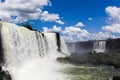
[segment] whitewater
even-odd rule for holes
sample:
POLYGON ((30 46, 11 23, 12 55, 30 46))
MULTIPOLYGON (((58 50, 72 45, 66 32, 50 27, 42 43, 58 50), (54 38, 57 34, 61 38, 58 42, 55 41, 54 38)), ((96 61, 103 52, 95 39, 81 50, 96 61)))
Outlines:
POLYGON ((0 54, 3 54, 3 61, 0 63, 3 69, 9 71, 10 74, 12 78, 12 80, 67 80, 67 76, 63 73, 59 72, 67 65, 65 65, 56 61, 57 57, 63 57, 69 54, 67 48, 63 39, 61 36, 59 36, 60 40, 59 39, 60 45, 57 44, 58 37, 57 39, 56 35, 58 34, 54 33, 41 33, 38 31, 32 31, 24 27, 18 27, 17 25, 9 23, 4 22, 0 22, 0 33, 2 45, 2 53, 0 54), (58 49, 60 46, 60 51, 58 51, 58 49))

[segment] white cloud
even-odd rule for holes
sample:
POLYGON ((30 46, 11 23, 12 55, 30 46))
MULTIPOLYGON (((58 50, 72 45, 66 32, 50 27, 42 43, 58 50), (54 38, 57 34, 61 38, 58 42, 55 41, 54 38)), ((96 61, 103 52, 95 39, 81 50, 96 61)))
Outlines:
MULTIPOLYGON (((62 29, 62 28, 55 25, 51 28, 43 27, 43 31, 46 32, 60 32, 65 40, 68 41, 73 41, 86 40, 89 38, 89 32, 87 31, 88 30, 82 29, 79 27, 75 25, 67 27, 64 28, 66 29, 62 29)), ((81 21, 81 23, 82 23, 82 22, 81 21)), ((80 24, 80 26, 81 26, 81 25, 80 24)), ((83 26, 83 25, 82 24, 82 26, 83 26)))
POLYGON ((66 41, 80 41, 93 40, 101 40, 109 38, 116 38, 116 36, 115 36, 109 32, 106 32, 100 31, 97 33, 89 33, 87 30, 83 29, 73 26, 68 26, 70 27, 66 27, 65 30, 62 31, 63 36, 66 41))
POLYGON ((55 24, 52 28, 43 27, 43 31, 46 32, 58 32, 62 31, 62 28, 61 27, 57 27, 55 24))
POLYGON ((94 19, 90 17, 87 19, 90 20, 90 21, 94 19))
POLYGON ((59 32, 63 29, 60 27, 56 27, 58 26, 54 25, 52 30, 56 32, 59 32))
POLYGON ((60 14, 49 14, 48 11, 43 11, 43 7, 46 6, 51 6, 51 4, 50 0, 5 0, 5 2, 0 3, 0 19, 2 19, 4 21, 17 23, 19 22, 23 22, 29 20, 33 20, 40 19, 44 21, 50 21, 54 22, 52 21, 59 23, 59 24, 63 24, 65 23, 61 21, 59 15, 60 14))
POLYGON ((93 40, 101 40, 106 39, 112 37, 110 38, 115 38, 115 36, 108 32, 103 32, 101 31, 97 33, 91 33, 86 30, 87 29, 82 29, 78 27, 74 26, 68 26, 70 27, 66 27, 65 30, 62 31, 64 39, 67 41, 80 41, 93 40))
POLYGON ((42 11, 42 9, 44 6, 48 6, 50 2, 49 0, 34 0, 36 1, 32 0, 22 0, 24 1, 20 0, 6 0, 5 2, 1 3, 0 4, 0 18, 4 21, 10 22, 11 20, 16 22, 20 21, 24 21, 30 19, 38 19, 42 11), (11 19, 11 16, 16 16, 16 19, 11 19))
MULTIPOLYGON (((107 23, 108 22, 109 24, 107 25, 102 27, 102 31, 98 31, 98 33, 89 33, 87 30, 79 28, 82 26, 83 26, 81 22, 80 22, 73 26, 68 27, 67 26, 63 32, 64 36, 64 39, 67 41, 78 41, 76 40, 80 41, 83 40, 81 41, 86 40, 101 40, 109 38, 116 38, 120 37, 120 8, 118 7, 112 6, 108 6, 105 11, 106 11, 107 15, 109 15, 107 23)), ((91 16, 90 18, 89 16, 88 20, 92 20, 91 16)))
POLYGON ((81 22, 76 23, 78 24, 71 26, 67 27, 66 26, 64 30, 62 30, 62 34, 65 40, 68 41, 77 41, 82 40, 80 41, 84 40, 88 40, 87 39, 89 36, 89 32, 87 30, 83 29, 80 28, 85 25, 81 22))
POLYGON ((81 22, 79 22, 75 25, 77 27, 81 27, 85 25, 81 22))
POLYGON ((107 14, 108 15, 109 15, 108 19, 107 23, 108 21, 108 25, 102 27, 102 30, 104 30, 104 32, 102 31, 99 32, 95 34, 96 33, 91 33, 90 37, 92 38, 90 39, 98 39, 96 40, 111 38, 115 38, 119 37, 115 35, 115 34, 119 35, 120 33, 120 8, 118 7, 112 6, 108 6, 105 10, 107 14))
POLYGON ((110 16, 109 19, 112 23, 120 23, 120 8, 118 7, 112 6, 108 6, 105 11, 106 11, 106 13, 110 16))
POLYGON ((62 28, 55 25, 51 28, 43 27, 43 31, 46 32, 60 32, 65 40, 66 41, 79 41, 94 40, 101 40, 109 38, 115 38, 117 37, 112 34, 110 34, 112 33, 107 31, 107 32, 100 31, 97 33, 91 33, 89 32, 85 29, 81 29, 81 27, 77 27, 76 25, 65 27, 65 29, 62 29, 62 28))
POLYGON ((111 24, 113 25, 108 26, 110 25, 102 27, 103 30, 108 31, 114 33, 119 33, 120 35, 120 24, 111 24))
POLYGON ((114 33, 119 33, 120 35, 120 8, 118 7, 113 6, 109 6, 106 8, 106 12, 109 16, 108 20, 109 19, 108 21, 109 25, 105 26, 102 27, 103 30, 114 33))
POLYGON ((58 14, 49 14, 48 11, 44 11, 41 15, 41 20, 46 21, 51 21, 49 22, 55 21, 59 19, 60 19, 58 14))
POLYGON ((62 31, 62 33, 64 37, 65 40, 68 41, 73 41, 86 40, 88 37, 89 36, 89 32, 87 30, 83 30, 77 27, 73 26, 68 26, 70 27, 66 27, 65 30, 62 31))
POLYGON ((43 21, 54 22, 61 24, 63 24, 65 23, 61 21, 59 15, 60 14, 53 14, 55 13, 49 14, 48 11, 45 11, 41 14, 41 18, 39 18, 43 21))
MULTIPOLYGON (((63 29, 63 36, 66 41, 77 41, 92 40, 101 40, 109 38, 116 38, 120 37, 120 8, 112 6, 108 6, 105 11, 106 11, 107 15, 109 15, 108 22, 109 24, 105 26, 102 27, 102 31, 98 31, 98 33, 90 33, 86 30, 85 29, 81 29, 81 25, 83 26, 81 22, 80 22, 73 26, 66 27, 64 31, 63 29)), ((92 18, 88 18, 88 20, 92 20, 92 18)))
POLYGON ((93 40, 102 40, 110 38, 115 38, 115 36, 108 32, 101 32, 101 31, 97 33, 91 33, 89 36, 91 37, 88 39, 93 40))
POLYGON ((55 23, 61 24, 65 24, 63 21, 59 20, 58 20, 54 22, 57 22, 55 23))
POLYGON ((44 27, 43 28, 43 32, 52 32, 48 29, 50 28, 44 27))

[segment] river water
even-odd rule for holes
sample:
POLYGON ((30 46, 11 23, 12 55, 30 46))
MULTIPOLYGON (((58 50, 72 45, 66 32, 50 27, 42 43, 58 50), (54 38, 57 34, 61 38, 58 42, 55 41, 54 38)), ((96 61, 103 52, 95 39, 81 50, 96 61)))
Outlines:
POLYGON ((82 66, 84 65, 79 66, 81 65, 77 66, 68 64, 64 64, 67 66, 63 68, 65 69, 61 70, 61 72, 67 75, 67 80, 112 80, 113 76, 120 76, 120 69, 115 69, 111 67, 107 66, 82 66))

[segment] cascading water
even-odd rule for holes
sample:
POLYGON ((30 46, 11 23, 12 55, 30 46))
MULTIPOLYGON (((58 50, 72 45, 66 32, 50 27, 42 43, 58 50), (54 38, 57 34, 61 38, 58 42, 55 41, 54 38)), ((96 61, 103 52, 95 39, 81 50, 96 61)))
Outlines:
POLYGON ((12 77, 12 80, 65 80, 65 79, 62 74, 58 73, 57 70, 60 69, 61 64, 56 61, 55 61, 57 57, 61 56, 65 56, 66 55, 60 53, 68 53, 66 46, 61 36, 60 38, 61 42, 60 44, 61 52, 59 52, 57 51, 58 47, 57 42, 56 33, 40 33, 37 31, 31 31, 23 27, 17 27, 16 25, 8 23, 2 22, 0 22, 1 39, 3 45, 2 48, 3 48, 4 60, 5 63, 2 66, 9 71, 12 77))
POLYGON ((98 53, 99 52, 103 52, 104 54, 106 47, 106 41, 96 41, 94 42, 93 51, 94 51, 98 53))
POLYGON ((70 52, 69 54, 68 49, 63 38, 64 37, 60 37, 61 45, 61 52, 65 54, 70 55, 70 52))

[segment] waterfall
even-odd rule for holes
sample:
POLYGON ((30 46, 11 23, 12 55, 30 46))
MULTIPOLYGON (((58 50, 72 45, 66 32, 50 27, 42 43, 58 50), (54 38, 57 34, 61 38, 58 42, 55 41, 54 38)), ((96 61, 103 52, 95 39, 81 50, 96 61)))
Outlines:
POLYGON ((94 42, 93 51, 94 51, 98 53, 99 52, 103 52, 104 54, 106 47, 106 41, 96 41, 94 42))
POLYGON ((0 43, 2 40, 2 44, 3 52, 1 52, 5 55, 1 57, 5 58, 4 59, 4 63, 2 66, 9 71, 13 79, 14 80, 56 80, 56 77, 58 77, 58 79, 57 80, 59 80, 59 78, 57 75, 55 78, 54 75, 59 73, 55 73, 54 71, 56 68, 56 67, 60 66, 55 60, 57 59, 55 58, 62 56, 62 57, 65 56, 65 53, 68 53, 66 46, 61 36, 60 39, 60 46, 57 45, 57 42, 56 33, 41 33, 37 31, 33 31, 29 30, 28 29, 23 27, 19 27, 13 24, 4 22, 0 22, 0 30, 1 38, 0 43), (61 52, 58 51, 58 48, 61 48, 61 52))

